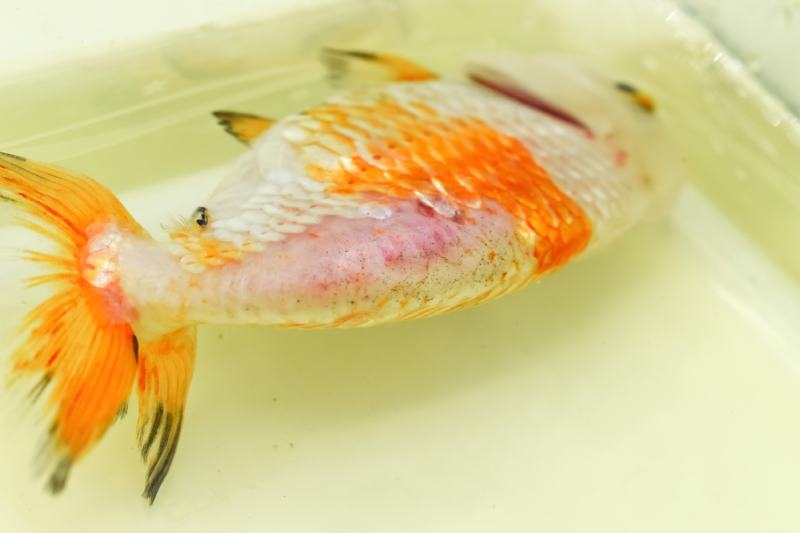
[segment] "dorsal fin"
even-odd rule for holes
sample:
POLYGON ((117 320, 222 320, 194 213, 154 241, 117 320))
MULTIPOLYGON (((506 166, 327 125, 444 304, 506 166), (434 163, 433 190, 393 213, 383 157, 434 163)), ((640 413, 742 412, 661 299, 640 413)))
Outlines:
POLYGON ((335 82, 346 81, 373 81, 378 78, 382 81, 423 81, 437 78, 436 74, 410 60, 394 55, 355 50, 343 50, 332 48, 323 48, 321 52, 321 60, 328 70, 330 78, 335 82))
POLYGON ((272 125, 275 121, 270 119, 251 114, 228 111, 216 111, 212 113, 218 120, 219 124, 223 126, 227 132, 243 143, 249 144, 258 137, 272 125))

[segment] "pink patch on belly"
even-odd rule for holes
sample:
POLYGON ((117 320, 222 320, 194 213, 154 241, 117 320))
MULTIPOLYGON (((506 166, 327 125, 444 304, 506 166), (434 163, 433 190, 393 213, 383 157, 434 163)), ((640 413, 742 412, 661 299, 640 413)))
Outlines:
POLYGON ((247 281, 247 291, 255 295, 270 297, 304 294, 315 297, 346 287, 368 286, 378 280, 386 279, 389 272, 410 277, 424 278, 432 261, 442 260, 457 264, 461 259, 466 248, 479 246, 498 238, 507 239, 515 233, 512 219, 501 209, 471 212, 468 217, 475 222, 466 225, 462 218, 449 218, 436 214, 422 212, 415 201, 404 201, 391 204, 393 214, 387 219, 327 217, 304 233, 290 236, 284 241, 270 244, 264 252, 249 256, 239 264, 230 266, 226 276, 236 276, 247 281))

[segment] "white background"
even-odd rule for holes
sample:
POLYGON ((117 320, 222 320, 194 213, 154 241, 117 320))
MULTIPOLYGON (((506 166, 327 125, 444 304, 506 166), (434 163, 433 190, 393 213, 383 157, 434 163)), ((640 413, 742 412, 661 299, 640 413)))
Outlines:
POLYGON ((324 0, 148 0, 124 1, 89 0, 4 0, 3 5, 3 27, 0 33, 0 63, 3 67, 24 66, 30 63, 57 60, 67 55, 90 54, 99 48, 122 44, 132 39, 137 40, 166 32, 191 28, 210 23, 223 23, 244 18, 251 13, 268 14, 323 3, 324 0))
MULTIPOLYGON (((0 66, 6 70, 59 59, 65 55, 90 54, 100 47, 119 44, 132 39, 139 39, 165 32, 240 19, 254 12, 275 12, 322 3, 326 0, 147 0, 109 2, 105 0, 5 0, 3 4, 3 27, 0 33, 0 66)), ((682 4, 694 11, 728 44, 748 62, 758 69, 759 73, 783 99, 800 109, 800 71, 795 68, 800 44, 800 0, 682 0, 682 4)))

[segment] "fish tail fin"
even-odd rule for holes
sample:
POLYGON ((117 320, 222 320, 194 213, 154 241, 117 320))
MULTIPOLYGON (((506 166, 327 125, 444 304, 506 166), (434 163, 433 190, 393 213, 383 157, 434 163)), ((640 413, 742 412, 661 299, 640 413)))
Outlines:
POLYGON ((12 356, 12 380, 28 377, 36 380, 32 392, 36 400, 47 392, 43 407, 50 424, 45 456, 50 472, 47 486, 55 494, 64 488, 72 465, 93 447, 113 422, 124 412, 133 386, 137 381, 141 401, 140 428, 149 425, 158 426, 160 438, 154 457, 153 482, 148 474, 148 497, 152 500, 169 466, 180 426, 180 414, 188 385, 188 375, 194 355, 194 328, 169 335, 160 345, 155 341, 139 342, 131 324, 140 317, 126 301, 115 272, 102 257, 102 252, 115 246, 114 242, 97 242, 102 230, 112 224, 122 233, 145 237, 145 232, 112 193, 91 179, 19 157, 0 153, 0 204, 9 203, 21 212, 21 224, 48 239, 52 248, 49 252, 27 251, 25 257, 43 269, 43 273, 28 279, 28 286, 48 285, 51 295, 29 312, 23 324, 21 341, 12 356), (146 425, 159 405, 176 420, 146 425), (156 362, 154 358, 165 354, 173 355, 156 362))

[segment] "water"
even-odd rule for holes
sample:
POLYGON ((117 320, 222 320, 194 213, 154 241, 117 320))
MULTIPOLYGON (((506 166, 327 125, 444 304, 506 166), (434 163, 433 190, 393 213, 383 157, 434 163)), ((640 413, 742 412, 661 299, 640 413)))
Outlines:
MULTIPOLYGON (((577 52, 654 92, 661 105, 659 114, 676 133, 693 175, 670 216, 634 231, 612 247, 502 301, 443 317, 355 331, 306 331, 210 326, 201 328, 197 368, 179 454, 154 509, 136 501, 143 474, 133 439, 135 408, 76 470, 65 495, 51 500, 31 475, 30 460, 36 437, 31 420, 6 416, 0 463, 0 515, 7 531, 201 531, 273 529, 283 531, 566 531, 572 532, 791 531, 799 530, 800 428, 798 250, 789 244, 798 222, 796 123, 696 27, 664 3, 608 1, 602 11, 587 1, 510 2, 479 17, 482 2, 444 3, 364 2, 323 9, 279 23, 255 23, 232 29, 208 29, 140 48, 114 63, 116 78, 101 87, 88 70, 51 72, 67 89, 57 94, 21 90, 37 81, 36 72, 7 85, 1 107, 31 110, 27 122, 17 112, 0 133, 4 149, 62 163, 99 177, 120 191, 131 211, 154 233, 169 214, 188 213, 220 175, 216 167, 242 149, 212 125, 207 111, 227 107, 279 116, 328 92, 310 56, 323 43, 400 51, 448 73, 468 51, 493 48, 554 49, 577 52)), ((2 316, 19 317, 21 265, 8 255, 22 234, 3 228, 2 316)), ((0 324, 0 345, 8 345, 13 323, 0 324)))

